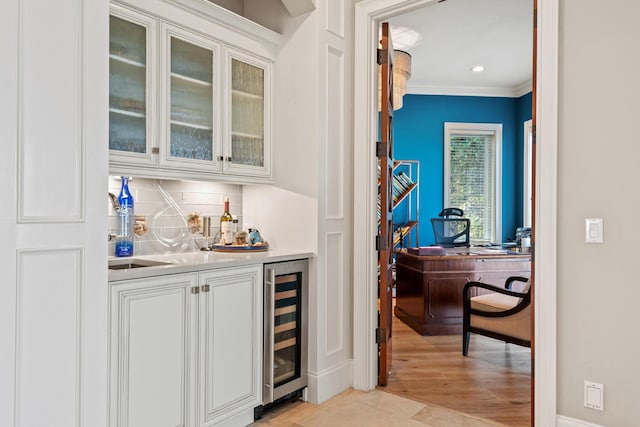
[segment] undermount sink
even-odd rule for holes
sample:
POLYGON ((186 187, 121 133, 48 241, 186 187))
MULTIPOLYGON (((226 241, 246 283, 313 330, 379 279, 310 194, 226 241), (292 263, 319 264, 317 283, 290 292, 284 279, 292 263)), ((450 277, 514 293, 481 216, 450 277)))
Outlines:
POLYGON ((132 269, 137 268, 159 266, 165 265, 169 265, 172 263, 158 261, 146 260, 131 258, 133 259, 124 259, 110 260, 108 267, 111 270, 115 270, 132 269))

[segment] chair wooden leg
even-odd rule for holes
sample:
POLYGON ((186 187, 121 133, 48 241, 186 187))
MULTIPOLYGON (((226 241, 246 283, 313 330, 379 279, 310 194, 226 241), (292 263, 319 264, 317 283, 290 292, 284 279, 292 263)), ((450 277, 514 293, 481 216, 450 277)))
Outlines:
POLYGON ((463 331, 463 346, 462 350, 463 356, 467 356, 470 337, 470 332, 466 331, 463 331))

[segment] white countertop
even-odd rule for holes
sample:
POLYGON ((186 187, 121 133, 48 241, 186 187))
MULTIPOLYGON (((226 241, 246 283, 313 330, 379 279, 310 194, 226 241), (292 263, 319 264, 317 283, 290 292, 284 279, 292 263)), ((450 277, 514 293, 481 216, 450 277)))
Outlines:
POLYGON ((128 258, 109 257, 109 262, 123 262, 139 260, 166 262, 171 264, 118 270, 108 270, 108 281, 111 282, 172 274, 195 272, 218 268, 259 264, 309 258, 313 258, 313 253, 304 251, 270 249, 262 252, 247 252, 235 253, 208 251, 203 251, 135 256, 128 258))

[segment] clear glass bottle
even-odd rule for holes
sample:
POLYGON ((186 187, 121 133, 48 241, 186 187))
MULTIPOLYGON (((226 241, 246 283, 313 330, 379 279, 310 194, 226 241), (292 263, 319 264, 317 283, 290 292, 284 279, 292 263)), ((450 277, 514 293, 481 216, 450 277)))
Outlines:
POLYGON ((227 196, 224 201, 224 211, 220 218, 220 226, 221 240, 225 245, 229 245, 233 243, 235 237, 233 231, 233 219, 229 211, 229 200, 227 196))
POLYGON ((119 229, 115 244, 115 257, 124 257, 133 256, 134 249, 133 245, 134 227, 134 201, 128 187, 128 177, 123 176, 121 179, 121 190, 118 197, 119 207, 119 229))

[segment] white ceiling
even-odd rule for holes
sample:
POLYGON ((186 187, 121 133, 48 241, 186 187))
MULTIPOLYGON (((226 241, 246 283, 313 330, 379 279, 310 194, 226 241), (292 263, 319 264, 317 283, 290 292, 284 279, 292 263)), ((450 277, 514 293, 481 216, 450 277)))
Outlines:
POLYGON ((416 31, 422 37, 414 47, 403 48, 412 55, 412 76, 407 85, 408 93, 491 96, 521 96, 531 90, 532 68, 532 0, 446 0, 389 19, 396 50, 404 46, 399 46, 407 34, 402 34, 401 26, 416 31), (482 73, 472 73, 471 68, 479 63, 486 68, 482 73))

